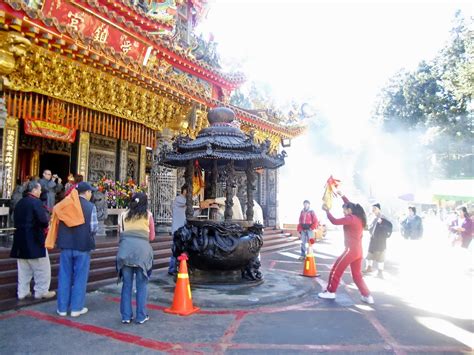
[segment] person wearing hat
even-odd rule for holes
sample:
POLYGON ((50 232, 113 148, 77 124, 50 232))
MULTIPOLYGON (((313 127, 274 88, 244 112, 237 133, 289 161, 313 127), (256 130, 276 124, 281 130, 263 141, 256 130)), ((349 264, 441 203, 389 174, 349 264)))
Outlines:
POLYGON ((61 250, 60 257, 57 300, 57 313, 61 316, 66 316, 69 310, 72 317, 77 317, 88 312, 88 310, 85 306, 85 301, 86 291, 90 262, 90 254, 91 250, 95 249, 95 236, 98 226, 97 213, 95 205, 90 202, 93 193, 96 189, 88 183, 83 181, 77 184, 76 188, 79 194, 81 207, 85 222, 75 227, 68 227, 64 222, 60 221, 58 228, 57 247, 61 250))
POLYGON ((378 277, 383 278, 384 263, 385 259, 386 241, 391 235, 392 231, 392 223, 383 216, 381 212, 381 205, 378 203, 372 205, 372 211, 374 215, 374 219, 369 227, 369 231, 371 236, 368 254, 366 258, 366 268, 362 273, 369 273, 373 271, 372 267, 375 260, 377 262, 378 272, 378 277))
POLYGON ((300 213, 299 222, 297 227, 297 231, 300 235, 301 243, 301 251, 300 260, 304 260, 306 256, 306 248, 310 241, 310 240, 314 235, 313 231, 317 228, 319 223, 315 213, 310 207, 310 201, 306 200, 303 203, 303 209, 300 213))

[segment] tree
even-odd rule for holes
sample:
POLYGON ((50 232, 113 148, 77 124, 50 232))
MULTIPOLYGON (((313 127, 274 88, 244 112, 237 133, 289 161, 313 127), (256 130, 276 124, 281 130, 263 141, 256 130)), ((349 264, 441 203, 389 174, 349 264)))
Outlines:
POLYGON ((474 88, 472 57, 474 48, 472 39, 464 18, 459 11, 455 16, 450 40, 432 60, 422 61, 414 71, 401 70, 392 77, 389 82, 379 95, 375 110, 376 119, 386 131, 394 133, 402 131, 419 131, 422 138, 421 144, 427 149, 426 159, 430 159, 433 163, 429 170, 435 171, 435 165, 450 176, 460 177, 473 175, 472 141, 473 137, 472 122, 472 95, 474 88))

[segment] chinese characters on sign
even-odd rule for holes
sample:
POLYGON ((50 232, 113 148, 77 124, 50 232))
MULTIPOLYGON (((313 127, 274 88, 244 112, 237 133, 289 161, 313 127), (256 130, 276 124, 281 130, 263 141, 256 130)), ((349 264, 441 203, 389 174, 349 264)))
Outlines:
POLYGON ((83 30, 84 28, 84 13, 74 13, 70 10, 67 15, 69 22, 67 25, 71 27, 74 31, 79 32, 83 30))
POLYGON ((98 17, 83 10, 82 6, 87 6, 85 2, 73 2, 58 0, 45 0, 42 12, 46 16, 56 19, 59 23, 76 32, 84 38, 89 38, 95 41, 108 46, 114 49, 116 53, 122 53, 140 62, 143 62, 147 47, 145 44, 125 34, 118 28, 104 22, 98 17))
POLYGON ((139 44, 137 41, 133 41, 133 45, 126 35, 122 35, 120 38, 121 42, 122 43, 120 47, 123 53, 128 54, 131 49, 136 48, 134 49, 139 48, 139 44))
POLYGON ((16 119, 8 118, 4 133, 4 144, 3 148, 4 160, 4 174, 3 189, 2 194, 4 198, 10 198, 14 185, 14 173, 16 169, 16 159, 17 143, 18 127, 16 119))
POLYGON ((108 27, 104 24, 102 24, 94 31, 94 35, 93 39, 101 43, 106 43, 109 35, 108 27))
POLYGON ((79 140, 79 150, 78 165, 78 169, 77 169, 79 174, 83 175, 84 179, 87 180, 88 174, 88 162, 89 152, 90 134, 86 132, 81 132, 79 140))

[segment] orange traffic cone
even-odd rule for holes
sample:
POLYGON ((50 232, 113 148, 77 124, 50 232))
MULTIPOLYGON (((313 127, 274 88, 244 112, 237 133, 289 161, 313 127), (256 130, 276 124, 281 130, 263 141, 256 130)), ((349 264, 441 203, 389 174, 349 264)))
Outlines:
POLYGON ((310 242, 307 246, 307 251, 305 260, 304 265, 303 275, 301 276, 310 277, 318 277, 319 275, 317 271, 312 245, 315 242, 311 239, 310 242))
POLYGON ((184 253, 177 258, 180 262, 173 302, 171 308, 166 308, 164 311, 168 313, 176 314, 184 316, 190 315, 200 310, 198 307, 194 307, 192 303, 192 299, 186 260, 188 260, 188 256, 184 253))

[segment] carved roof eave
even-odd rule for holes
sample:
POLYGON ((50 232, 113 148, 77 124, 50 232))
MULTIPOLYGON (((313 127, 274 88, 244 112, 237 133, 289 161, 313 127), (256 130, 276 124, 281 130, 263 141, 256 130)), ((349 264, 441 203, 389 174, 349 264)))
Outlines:
POLYGON ((178 151, 187 151, 199 149, 210 146, 213 149, 219 148, 234 149, 251 149, 256 146, 249 140, 239 140, 239 142, 227 142, 222 139, 218 139, 214 140, 209 137, 203 139, 199 137, 196 139, 186 143, 179 144, 178 151))
MULTIPOLYGON (((106 10, 107 8, 95 3, 95 1, 88 1, 89 5, 97 9, 113 20, 121 23, 127 28, 151 41, 155 44, 180 57, 186 61, 183 65, 190 64, 205 69, 201 72, 207 71, 217 77, 213 80, 219 81, 228 88, 235 88, 242 84, 245 80, 245 75, 242 73, 224 73, 205 62, 194 58, 190 55, 188 50, 180 48, 173 48, 169 41, 164 40, 156 35, 152 35, 147 31, 130 21, 126 21, 122 16, 118 15, 113 11, 106 10)), ((64 26, 60 26, 54 19, 45 17, 40 10, 31 8, 20 0, 4 0, 15 10, 23 10, 31 19, 39 19, 48 26, 54 25, 62 34, 66 30, 59 28, 64 26)), ((130 62, 130 58, 125 56, 130 62)), ((82 4, 77 5, 82 6, 82 4)))
MULTIPOLYGON (((106 0, 105 2, 113 6, 117 3, 126 7, 141 17, 142 22, 150 22, 160 26, 171 27, 174 25, 174 21, 168 21, 160 20, 154 17, 149 15, 141 9, 137 7, 130 4, 129 0, 106 0)), ((95 7, 101 6, 97 0, 87 0, 89 5, 95 7)), ((111 7, 103 6, 113 11, 111 7)))
POLYGON ((165 165, 172 167, 179 167, 186 166, 187 162, 197 160, 200 162, 201 167, 205 168, 206 162, 209 163, 215 160, 226 161, 233 160, 235 163, 235 170, 245 170, 247 165, 241 163, 252 161, 252 166, 256 169, 260 168, 275 169, 284 165, 284 156, 280 154, 273 156, 268 155, 262 152, 235 151, 214 150, 210 152, 206 150, 182 153, 182 154, 173 152, 167 154, 165 159, 161 162, 165 165))

